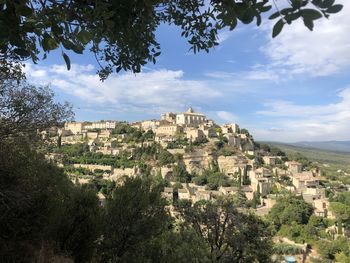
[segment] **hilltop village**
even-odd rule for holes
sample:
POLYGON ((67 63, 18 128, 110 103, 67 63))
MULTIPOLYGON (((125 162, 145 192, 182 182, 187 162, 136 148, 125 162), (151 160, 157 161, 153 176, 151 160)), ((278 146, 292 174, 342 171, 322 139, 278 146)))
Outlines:
POLYGON ((322 183, 325 179, 321 174, 320 169, 309 162, 302 162, 288 158, 282 151, 255 142, 248 130, 241 128, 235 123, 220 125, 190 108, 185 113, 163 113, 158 120, 146 120, 132 123, 112 121, 86 122, 66 122, 63 128, 53 128, 42 133, 53 143, 46 157, 64 168, 73 182, 81 184, 91 184, 97 187, 102 205, 111 188, 125 177, 151 176, 164 182, 163 196, 171 202, 184 199, 195 202, 201 200, 212 200, 220 196, 239 196, 244 199, 247 208, 254 210, 258 215, 266 215, 280 197, 286 194, 297 194, 314 207, 314 214, 321 217, 335 218, 330 210, 326 191, 330 191, 322 183))

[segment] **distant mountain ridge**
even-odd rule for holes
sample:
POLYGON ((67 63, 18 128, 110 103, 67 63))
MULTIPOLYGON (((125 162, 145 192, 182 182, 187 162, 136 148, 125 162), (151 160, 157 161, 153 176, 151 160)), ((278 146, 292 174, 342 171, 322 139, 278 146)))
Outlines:
POLYGON ((294 143, 289 143, 287 144, 301 147, 313 148, 325 150, 334 151, 346 152, 350 153, 350 141, 303 141, 294 143))

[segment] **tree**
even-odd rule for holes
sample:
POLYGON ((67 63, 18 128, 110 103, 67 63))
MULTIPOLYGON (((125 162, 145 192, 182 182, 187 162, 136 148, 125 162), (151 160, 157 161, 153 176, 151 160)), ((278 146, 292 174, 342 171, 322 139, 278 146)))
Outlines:
POLYGON ((181 162, 177 165, 173 166, 173 179, 176 181, 184 183, 187 183, 191 181, 191 176, 187 171, 185 166, 183 162, 181 162))
POLYGON ((174 163, 175 161, 174 157, 169 151, 165 150, 160 150, 160 152, 158 156, 158 160, 160 165, 163 166, 165 165, 174 163))
POLYGON ((0 87, 0 138, 7 138, 22 135, 29 136, 33 139, 38 130, 42 130, 59 125, 66 120, 70 120, 72 118, 73 114, 71 107, 67 102, 63 104, 55 102, 53 92, 47 87, 37 87, 28 84, 24 81, 17 82, 15 81, 9 81, 0 87))
POLYGON ((154 238, 160 235, 169 225, 169 216, 165 208, 166 201, 160 197, 160 189, 151 185, 149 181, 145 181, 140 178, 127 178, 122 186, 118 186, 113 193, 111 198, 107 199, 104 213, 102 216, 103 227, 101 240, 98 248, 97 255, 98 261, 103 262, 129 262, 132 258, 137 256, 138 250, 154 238))
POLYGON ((95 193, 89 192, 74 186, 62 170, 47 162, 27 140, 20 137, 15 140, 2 140, 0 150, 0 209, 1 213, 0 220, 0 257, 2 262, 38 262, 39 255, 45 263, 52 260, 45 257, 47 251, 54 251, 54 255, 61 254, 72 257, 77 262, 85 262, 91 259, 95 240, 97 236, 98 201, 95 193))
POLYGON ((189 204, 185 204, 176 208, 180 213, 180 217, 187 223, 187 227, 194 230, 197 236, 201 238, 208 251, 208 256, 211 262, 236 262, 240 263, 249 262, 270 262, 271 250, 272 249, 271 234, 266 224, 262 220, 251 214, 247 214, 238 212, 233 202, 225 199, 219 199, 213 202, 205 201, 198 202, 193 205, 189 204))
POLYGON ((95 240, 97 236, 97 228, 98 202, 95 193, 75 187, 63 171, 47 161, 40 152, 38 147, 43 140, 38 136, 37 129, 47 129, 64 121, 71 117, 70 107, 56 103, 52 93, 47 87, 36 87, 26 84, 23 80, 6 79, 0 87, 0 135, 1 139, 0 156, 0 225, 0 259, 4 262, 38 262, 39 258, 44 262, 51 262, 55 256, 61 255, 72 258, 77 262, 85 262, 91 259, 95 240))
MULTIPOLYGON (((218 44, 217 36, 220 30, 225 29, 234 30, 238 23, 248 24, 255 22, 259 26, 264 15, 271 10, 273 1, 268 0, 238 1, 211 0, 208 4, 205 0, 173 0, 169 1, 161 0, 145 1, 133 0, 128 1, 66 0, 50 0, 46 1, 34 0, 25 0, 21 1, 3 0, 0 4, 0 60, 5 64, 31 59, 35 63, 39 61, 41 55, 45 59, 49 52, 60 48, 69 71, 72 62, 66 52, 71 51, 81 55, 87 47, 101 66, 99 71, 100 77, 104 80, 112 71, 129 70, 140 73, 142 66, 149 62, 155 63, 157 58, 160 54, 160 46, 156 39, 155 32, 158 26, 163 23, 177 26, 181 28, 181 35, 187 39, 191 50, 195 53, 203 50, 207 52, 218 44)), ((340 11, 343 6, 328 0, 291 0, 282 7, 275 7, 275 12, 269 18, 278 20, 273 28, 272 37, 277 36, 282 30, 285 24, 289 24, 298 19, 302 19, 307 28, 313 30, 313 21, 340 11)))
POLYGON ((313 207, 302 199, 302 197, 288 196, 281 199, 273 206, 268 215, 268 219, 274 224, 277 230, 283 225, 285 224, 287 225, 293 222, 300 224, 307 224, 309 219, 313 212, 313 207))
POLYGON ((100 209, 98 206, 98 199, 95 192, 85 188, 72 187, 65 200, 56 201, 56 206, 51 217, 48 221, 48 230, 47 239, 56 241, 61 251, 73 258, 75 262, 88 262, 92 257, 95 251, 95 242, 98 237, 100 222, 99 223, 100 209))

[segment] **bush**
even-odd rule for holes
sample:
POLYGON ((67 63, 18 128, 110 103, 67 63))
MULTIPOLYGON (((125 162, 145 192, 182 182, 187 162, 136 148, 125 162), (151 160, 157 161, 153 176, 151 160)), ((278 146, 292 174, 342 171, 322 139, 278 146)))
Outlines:
POLYGON ((273 246, 273 253, 279 255, 294 255, 301 254, 303 253, 303 249, 300 247, 292 245, 286 244, 277 244, 273 246))

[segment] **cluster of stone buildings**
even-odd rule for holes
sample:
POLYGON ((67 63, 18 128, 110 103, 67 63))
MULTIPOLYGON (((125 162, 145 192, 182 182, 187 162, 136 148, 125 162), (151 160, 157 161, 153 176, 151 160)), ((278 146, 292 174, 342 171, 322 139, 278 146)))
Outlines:
POLYGON ((196 202, 202 200, 210 201, 215 199, 220 196, 230 196, 237 194, 241 190, 246 196, 249 201, 253 198, 253 193, 250 187, 244 187, 240 189, 237 187, 219 187, 218 190, 207 190, 205 186, 200 186, 193 183, 182 183, 180 188, 174 188, 174 182, 171 187, 165 187, 163 193, 162 191, 162 196, 172 203, 175 200, 191 200, 192 202, 196 202))
POLYGON ((116 121, 101 121, 97 122, 66 122, 64 126, 64 131, 66 131, 68 135, 70 133, 75 135, 78 134, 82 134, 89 131, 90 130, 110 130, 115 128, 117 123, 116 121))
MULTIPOLYGON (((280 156, 272 156, 267 153, 256 152, 253 140, 249 134, 241 133, 238 124, 217 125, 203 114, 195 112, 191 107, 184 113, 174 113, 170 112, 162 114, 159 120, 147 120, 128 124, 132 127, 145 131, 153 131, 155 140, 139 144, 134 144, 133 147, 142 147, 146 144, 159 143, 172 154, 181 154, 183 163, 189 173, 201 174, 205 169, 210 169, 213 163, 217 165, 220 171, 233 180, 241 180, 242 185, 240 189, 246 196, 248 200, 252 200, 255 192, 259 192, 263 206, 271 208, 277 200, 271 195, 272 190, 277 191, 285 190, 298 195, 302 195, 304 199, 315 207, 315 214, 326 217, 332 217, 329 208, 329 203, 325 194, 325 189, 321 186, 319 174, 315 171, 303 171, 301 163, 295 161, 283 162, 280 156), (208 141, 204 147, 196 147, 190 151, 185 151, 185 147, 180 146, 175 149, 167 149, 168 144, 180 140, 189 142, 202 141, 208 141), (213 150, 219 136, 226 138, 227 144, 231 149, 235 149, 234 153, 226 155, 219 155, 213 150), (281 183, 280 177, 286 177, 291 180, 288 185, 281 183), (257 153, 262 157, 263 164, 256 164, 257 153), (243 185, 242 176, 246 176, 250 184, 243 185), (286 168, 284 169, 277 165, 282 163, 286 168)), ((117 155, 122 151, 129 151, 132 157, 133 149, 124 140, 125 134, 111 135, 112 130, 117 126, 117 121, 102 121, 98 122, 67 122, 63 128, 50 131, 51 134, 61 135, 62 144, 79 142, 83 140, 88 141, 91 151, 112 155, 117 155)), ((206 187, 189 183, 176 190, 172 187, 164 189, 163 196, 169 199, 189 199, 194 201, 214 199, 218 196, 236 194, 239 189, 235 187, 221 187, 216 191, 208 191, 206 187)), ((82 167, 90 170, 99 169, 106 171, 103 177, 109 180, 117 180, 124 176, 137 176, 139 172, 138 167, 122 169, 109 166, 101 167, 85 164, 76 164, 75 167, 82 167)), ((167 179, 172 178, 172 165, 160 168, 162 176, 167 179)))

